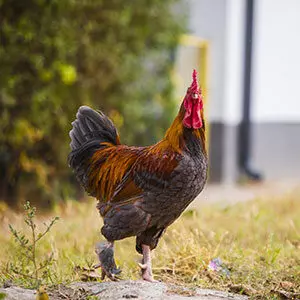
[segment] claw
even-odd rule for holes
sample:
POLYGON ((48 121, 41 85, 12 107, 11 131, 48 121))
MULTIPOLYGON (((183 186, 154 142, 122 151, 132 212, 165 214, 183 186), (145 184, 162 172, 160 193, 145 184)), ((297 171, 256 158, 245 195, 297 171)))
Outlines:
POLYGON ((142 279, 143 277, 143 280, 153 283, 159 282, 159 281, 154 279, 152 275, 147 274, 143 274, 142 279))
POLYGON ((101 280, 104 280, 105 278, 106 274, 103 268, 101 268, 101 280))
POLYGON ((93 269, 97 269, 101 267, 101 263, 99 263, 92 266, 93 269))
POLYGON ((117 281, 120 280, 120 277, 116 276, 117 275, 121 272, 118 268, 117 273, 110 272, 105 269, 106 268, 101 267, 102 272, 101 275, 101 280, 104 280, 106 276, 111 280, 113 281, 117 281))

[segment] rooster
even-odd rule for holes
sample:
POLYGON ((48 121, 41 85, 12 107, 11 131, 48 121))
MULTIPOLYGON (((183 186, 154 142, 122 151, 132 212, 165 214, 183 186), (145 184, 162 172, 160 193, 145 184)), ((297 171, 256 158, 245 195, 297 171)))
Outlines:
POLYGON ((142 278, 147 281, 154 282, 151 263, 151 250, 155 249, 159 240, 168 226, 174 222, 203 189, 207 178, 207 155, 205 143, 205 128, 203 108, 203 97, 197 81, 197 74, 194 69, 192 85, 188 88, 177 116, 161 141, 154 145, 143 147, 128 146, 121 144, 119 136, 115 127, 111 120, 104 114, 85 106, 79 108, 70 134, 71 140, 71 151, 68 158, 69 164, 74 171, 78 180, 87 192, 98 200, 97 207, 104 221, 101 232, 107 241, 97 245, 96 250, 100 263, 96 266, 102 268, 102 279, 106 276, 112 280, 116 280, 120 271, 116 266, 114 258, 114 242, 131 236, 136 236, 136 251, 144 256, 140 265, 142 272, 142 278))

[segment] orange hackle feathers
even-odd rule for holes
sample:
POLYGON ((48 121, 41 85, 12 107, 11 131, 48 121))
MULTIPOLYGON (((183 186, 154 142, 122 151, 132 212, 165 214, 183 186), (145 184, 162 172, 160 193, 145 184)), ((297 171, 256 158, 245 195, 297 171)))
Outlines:
POLYGON ((182 137, 183 133, 183 127, 182 120, 183 118, 182 113, 179 113, 179 114, 175 119, 169 129, 168 129, 164 138, 166 144, 170 146, 172 150, 177 152, 180 153, 182 152, 183 145, 183 141, 182 137))

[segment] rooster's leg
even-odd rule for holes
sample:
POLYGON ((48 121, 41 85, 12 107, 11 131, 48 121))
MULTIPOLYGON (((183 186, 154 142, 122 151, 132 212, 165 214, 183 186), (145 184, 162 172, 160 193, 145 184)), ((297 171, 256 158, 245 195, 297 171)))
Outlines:
POLYGON ((120 269, 116 267, 116 264, 114 258, 114 247, 113 242, 101 242, 103 243, 98 243, 96 246, 95 251, 98 256, 100 263, 93 267, 97 268, 101 267, 102 271, 102 281, 106 276, 109 278, 114 281, 115 281, 119 278, 115 275, 117 275, 122 272, 121 271, 120 269))
POLYGON ((142 278, 147 281, 151 282, 155 282, 157 281, 153 279, 152 269, 151 258, 151 253, 150 246, 142 244, 142 248, 143 256, 142 264, 139 264, 142 270, 142 278))

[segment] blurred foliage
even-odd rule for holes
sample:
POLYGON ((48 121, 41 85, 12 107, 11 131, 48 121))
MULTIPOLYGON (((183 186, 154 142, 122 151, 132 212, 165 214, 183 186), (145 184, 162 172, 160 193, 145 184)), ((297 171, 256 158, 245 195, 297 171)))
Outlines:
POLYGON ((122 142, 133 144, 150 144, 161 137, 174 116, 176 105, 172 99, 173 86, 169 76, 173 63, 173 56, 179 36, 184 28, 184 18, 179 0, 50 0, 0 0, 0 129, 0 198, 14 205, 26 199, 36 203, 47 205, 58 199, 63 199, 73 195, 75 185, 66 161, 69 150, 69 140, 68 133, 79 105, 86 104, 96 109, 101 109, 112 118, 120 131, 122 142))

